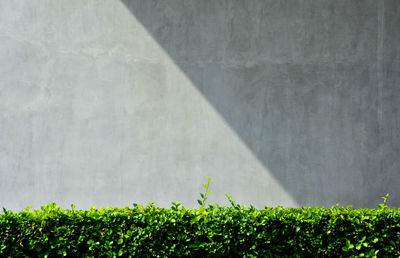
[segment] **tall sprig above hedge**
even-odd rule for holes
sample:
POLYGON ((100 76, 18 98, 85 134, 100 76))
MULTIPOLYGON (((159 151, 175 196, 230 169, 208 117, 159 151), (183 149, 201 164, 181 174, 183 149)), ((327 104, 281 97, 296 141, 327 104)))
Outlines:
POLYGON ((197 201, 202 208, 204 208, 206 200, 207 200, 207 195, 212 193, 211 189, 210 191, 209 188, 210 184, 212 181, 211 177, 206 177, 207 181, 207 183, 203 183, 203 187, 205 188, 204 193, 200 193, 200 195, 202 199, 197 200, 197 201))

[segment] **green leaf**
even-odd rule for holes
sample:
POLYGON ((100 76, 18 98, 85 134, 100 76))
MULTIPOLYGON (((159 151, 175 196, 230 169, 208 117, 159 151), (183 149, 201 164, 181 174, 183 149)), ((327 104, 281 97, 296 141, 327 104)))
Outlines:
POLYGON ((346 239, 346 247, 349 249, 353 249, 354 247, 353 243, 352 245, 349 239, 346 239))

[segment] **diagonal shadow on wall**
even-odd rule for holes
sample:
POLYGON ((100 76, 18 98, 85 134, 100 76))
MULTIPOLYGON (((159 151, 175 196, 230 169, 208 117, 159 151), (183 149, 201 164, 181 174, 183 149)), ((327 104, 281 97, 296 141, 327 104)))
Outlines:
MULTIPOLYGON (((188 0, 160 1, 156 0, 136 1, 122 0, 126 6, 236 133, 254 154, 300 205, 320 205, 329 206, 337 203, 373 207, 386 192, 399 192, 382 166, 381 154, 382 127, 389 126, 380 115, 382 91, 379 85, 383 72, 378 56, 382 50, 378 39, 382 32, 379 7, 376 1, 250 1, 210 0, 202 1, 188 0)), ((397 199, 391 201, 399 205, 397 199)))

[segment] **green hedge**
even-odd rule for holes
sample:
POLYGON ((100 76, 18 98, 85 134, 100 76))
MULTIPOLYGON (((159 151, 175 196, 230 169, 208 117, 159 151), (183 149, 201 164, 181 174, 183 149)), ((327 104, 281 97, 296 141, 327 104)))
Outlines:
POLYGON ((400 256, 400 210, 387 208, 383 204, 377 209, 357 209, 337 207, 327 208, 272 208, 258 209, 236 205, 232 200, 232 207, 221 207, 217 205, 211 205, 194 209, 186 208, 175 202, 170 209, 156 207, 152 204, 145 206, 135 205, 131 208, 116 208, 81 210, 70 209, 64 210, 53 204, 45 206, 40 210, 27 210, 23 212, 15 213, 4 209, 4 213, 0 215, 0 257, 93 256, 162 256, 225 256, 234 257, 275 256, 299 256, 303 257, 318 256, 400 256))

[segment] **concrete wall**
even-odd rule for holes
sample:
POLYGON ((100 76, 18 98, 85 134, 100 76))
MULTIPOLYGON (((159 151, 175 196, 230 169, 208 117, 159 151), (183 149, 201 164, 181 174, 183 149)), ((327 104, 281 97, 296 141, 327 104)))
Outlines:
POLYGON ((400 29, 400 0, 286 0, 201 0, 82 1, 74 0, 51 1, 5 0, 0 2, 0 205, 16 211, 29 205, 36 207, 54 201, 66 208, 73 202, 80 208, 94 206, 122 206, 152 201, 161 206, 169 206, 171 201, 179 200, 185 205, 194 207, 206 176, 212 177, 210 202, 227 203, 224 195, 227 191, 239 203, 256 205, 313 206, 330 206, 335 204, 374 207, 386 193, 390 193, 389 203, 400 207, 400 29))

